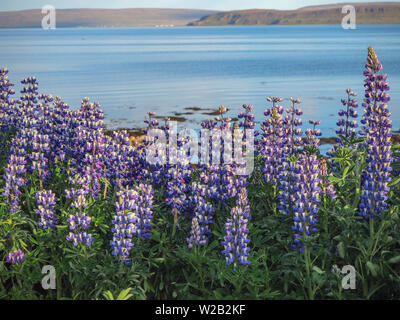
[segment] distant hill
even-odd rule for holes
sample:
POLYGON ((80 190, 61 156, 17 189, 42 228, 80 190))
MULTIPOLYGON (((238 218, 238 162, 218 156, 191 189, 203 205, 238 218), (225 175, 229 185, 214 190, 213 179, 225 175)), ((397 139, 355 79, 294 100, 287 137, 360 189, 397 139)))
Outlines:
POLYGON ((242 25, 302 25, 325 24, 340 24, 344 16, 342 13, 342 7, 346 4, 352 4, 356 9, 356 24, 400 24, 400 3, 392 2, 373 2, 371 3, 348 3, 313 6, 288 11, 255 9, 224 12, 220 12, 203 17, 197 21, 189 23, 189 25, 196 26, 242 25))
MULTIPOLYGON (((133 9, 57 9, 56 14, 56 28, 71 27, 126 27, 143 26, 172 25, 179 26, 186 25, 190 22, 199 19, 204 16, 215 13, 218 11, 206 10, 178 9, 168 9, 137 8, 133 9)), ((31 10, 0 12, 0 28, 41 28, 41 23, 42 19, 45 15, 41 13, 41 10, 31 10)))

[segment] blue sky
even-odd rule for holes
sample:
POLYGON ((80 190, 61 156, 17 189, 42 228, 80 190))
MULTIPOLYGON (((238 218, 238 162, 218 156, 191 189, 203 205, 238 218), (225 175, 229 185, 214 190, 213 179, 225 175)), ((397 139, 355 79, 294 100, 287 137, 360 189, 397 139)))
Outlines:
MULTIPOLYGON (((273 0, 195 0, 107 0, 0 0, 0 11, 19 10, 38 8, 48 4, 60 9, 63 8, 137 8, 141 7, 158 8, 190 8, 203 9, 226 10, 248 9, 253 8, 278 9, 286 10, 299 8, 305 6, 344 2, 340 0, 273 0)), ((372 0, 353 0, 350 2, 379 2, 372 0)), ((394 1, 392 2, 400 2, 400 0, 394 1)))

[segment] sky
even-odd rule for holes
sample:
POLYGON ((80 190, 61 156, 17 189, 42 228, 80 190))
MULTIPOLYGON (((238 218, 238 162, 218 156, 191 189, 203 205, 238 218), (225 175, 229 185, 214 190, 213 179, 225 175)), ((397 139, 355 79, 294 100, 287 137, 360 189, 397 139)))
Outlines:
MULTIPOLYGON (((311 5, 318 5, 345 2, 342 0, 262 0, 110 0, 21 0, 0 0, 0 11, 9 11, 41 8, 45 5, 53 5, 56 9, 71 8, 179 8, 202 9, 223 10, 223 11, 258 8, 261 9, 272 9, 289 10, 311 5)), ((352 0, 349 2, 387 2, 389 1, 359 0, 352 0)), ((392 0, 392 2, 400 2, 400 0, 392 0)))

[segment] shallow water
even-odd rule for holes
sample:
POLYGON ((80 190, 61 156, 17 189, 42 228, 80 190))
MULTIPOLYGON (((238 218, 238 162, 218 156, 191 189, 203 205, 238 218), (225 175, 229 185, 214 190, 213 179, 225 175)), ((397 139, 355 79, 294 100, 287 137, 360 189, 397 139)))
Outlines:
POLYGON ((0 64, 9 68, 11 81, 17 83, 22 77, 34 75, 39 79, 40 91, 61 96, 72 108, 77 108, 85 95, 102 104, 106 117, 106 123, 108 128, 141 127, 146 111, 151 110, 162 116, 172 115, 176 112, 187 121, 178 125, 196 128, 200 120, 211 117, 208 113, 222 104, 229 108, 229 114, 234 117, 241 109, 242 104, 254 104, 257 120, 262 119, 263 110, 268 106, 265 97, 271 95, 285 97, 284 106, 288 106, 288 97, 301 97, 305 121, 311 118, 322 120, 321 128, 325 137, 333 136, 337 118, 336 114, 347 87, 359 93, 359 99, 363 97, 363 70, 369 45, 374 46, 385 70, 389 75, 391 101, 390 108, 395 129, 400 128, 400 25, 359 26, 357 30, 345 30, 338 26, 280 26, 202 27, 99 29, 0 29, 0 64), (202 110, 189 110, 197 106, 202 110))

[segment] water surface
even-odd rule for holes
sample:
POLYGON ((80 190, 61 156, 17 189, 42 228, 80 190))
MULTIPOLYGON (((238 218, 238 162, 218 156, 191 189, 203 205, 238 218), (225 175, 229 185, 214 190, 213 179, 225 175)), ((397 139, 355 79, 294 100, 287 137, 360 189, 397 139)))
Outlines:
POLYGON ((108 128, 141 127, 146 111, 151 110, 162 116, 178 115, 188 120, 180 126, 198 127, 199 120, 211 117, 208 113, 222 104, 229 108, 230 115, 235 116, 241 109, 242 104, 254 104, 257 120, 262 119, 263 111, 268 105, 265 97, 271 95, 284 97, 284 107, 289 105, 288 97, 301 97, 305 120, 320 119, 324 137, 334 135, 337 111, 346 88, 350 88, 359 93, 359 99, 363 97, 363 70, 369 45, 373 45, 389 77, 391 101, 390 106, 395 130, 400 128, 400 25, 363 25, 354 30, 345 30, 338 26, 278 26, 202 27, 95 29, 0 29, 0 64, 9 68, 11 81, 17 83, 23 77, 34 75, 39 79, 40 91, 63 97, 64 101, 74 108, 78 107, 82 98, 86 96, 101 103, 106 116, 106 123, 108 128), (198 107, 203 110, 189 110, 198 107))

